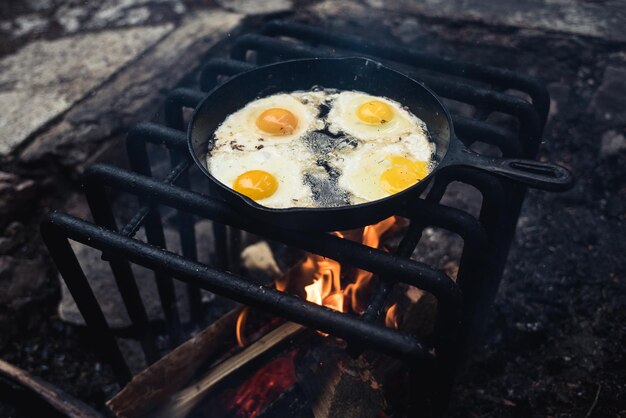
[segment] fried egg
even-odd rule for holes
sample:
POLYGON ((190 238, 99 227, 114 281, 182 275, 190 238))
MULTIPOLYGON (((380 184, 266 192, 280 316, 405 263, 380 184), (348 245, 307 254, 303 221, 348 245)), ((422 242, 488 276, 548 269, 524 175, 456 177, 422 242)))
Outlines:
POLYGON ((350 155, 346 155, 340 166, 342 173, 338 181, 339 186, 353 195, 352 203, 362 203, 384 198, 401 191, 414 185, 428 175, 432 169, 430 161, 431 152, 428 146, 416 152, 401 142, 386 145, 380 143, 370 142, 355 150, 350 155))
POLYGON ((256 100, 229 116, 214 133, 214 143, 207 156, 208 169, 215 178, 229 188, 250 198, 263 206, 275 208, 306 207, 334 207, 377 200, 405 190, 427 176, 434 167, 432 160, 435 145, 429 142, 424 123, 396 102, 383 97, 375 97, 362 92, 313 89, 276 95, 256 100))
POLYGON ((425 127, 422 121, 403 108, 400 103, 386 98, 373 96, 357 91, 342 91, 334 99, 327 118, 329 131, 335 134, 344 133, 362 141, 386 141, 403 137, 407 135, 421 134, 425 136, 425 127))
POLYGON ((277 144, 284 144, 301 137, 309 131, 322 127, 324 123, 316 118, 318 111, 315 95, 302 93, 279 94, 255 100, 231 115, 219 126, 214 135, 213 152, 220 150, 231 151, 250 151, 277 144))
POLYGON ((252 152, 222 153, 218 158, 214 156, 208 159, 208 169, 215 178, 226 186, 254 200, 261 205, 274 208, 282 208, 298 206, 313 206, 311 188, 304 182, 303 168, 310 156, 306 155, 306 151, 301 149, 297 152, 287 144, 283 144, 252 152))

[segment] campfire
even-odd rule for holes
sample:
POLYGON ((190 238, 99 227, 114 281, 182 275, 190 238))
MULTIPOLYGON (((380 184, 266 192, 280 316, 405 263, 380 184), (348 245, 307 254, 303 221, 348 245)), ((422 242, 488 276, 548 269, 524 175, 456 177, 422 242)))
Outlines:
POLYGON ((367 43, 357 37, 292 22, 271 21, 257 34, 244 34, 234 39, 228 57, 206 61, 198 77, 200 86, 176 89, 168 97, 163 115, 166 126, 142 122, 127 135, 129 170, 101 164, 86 169, 83 181, 93 223, 62 213, 51 213, 42 224, 42 236, 97 347, 114 372, 121 389, 106 405, 119 418, 204 416, 263 417, 281 416, 358 417, 413 416, 419 411, 438 416, 445 410, 457 367, 484 318, 502 274, 524 196, 524 188, 485 172, 490 170, 531 184, 552 181, 558 188, 567 183, 562 171, 547 170, 548 164, 522 160, 494 166, 496 160, 464 149, 470 145, 487 153, 519 158, 536 155, 541 128, 548 110, 542 88, 527 77, 512 72, 453 61, 383 43, 367 43), (207 93, 226 78, 272 62, 309 57, 337 58, 343 50, 373 58, 422 81, 451 104, 462 102, 479 110, 504 113, 521 120, 519 138, 481 117, 473 119, 453 111, 450 120, 459 136, 448 138, 451 150, 464 150, 413 195, 393 194, 397 205, 365 223, 359 210, 343 216, 324 213, 324 221, 335 226, 315 231, 295 228, 293 212, 283 212, 285 225, 254 216, 222 196, 197 159, 195 142, 188 143, 185 132, 192 108, 199 108, 207 93), (130 331, 148 364, 134 377, 68 240, 99 251, 103 262, 109 262, 130 322, 130 331), (153 271, 162 315, 153 327, 137 288, 133 264, 153 271), (108 193, 110 189, 139 205, 121 227, 108 193), (172 169, 164 176, 153 175, 154 158, 166 150, 172 169), (180 313, 174 281, 187 284, 187 316, 180 313), (200 262, 197 243, 213 241, 209 262, 200 262), (483 169, 482 173, 464 165, 451 166, 461 154, 474 155, 473 166, 483 169), (179 235, 180 250, 172 250, 165 228, 179 235), (531 101, 508 94, 506 89, 523 90, 531 101), (198 234, 198 219, 211 226, 198 234), (491 90, 485 81, 497 81, 498 90, 491 90), (161 206, 175 211, 162 217, 161 206))
MULTIPOLYGON (((288 273, 274 280, 274 287, 280 291, 289 291, 300 296, 304 296, 306 300, 332 309, 340 312, 362 314, 369 302, 373 289, 373 273, 364 270, 356 269, 348 274, 342 273, 342 267, 339 262, 314 254, 308 254, 303 260, 290 269, 288 273)), ((391 217, 373 225, 367 226, 359 230, 354 231, 334 232, 334 235, 343 239, 348 239, 373 248, 386 249, 381 243, 381 238, 387 233, 397 232, 405 222, 395 217, 391 217)), ((241 347, 244 345, 243 327, 249 310, 244 310, 240 315, 237 322, 237 339, 241 347)), ((389 315, 394 315, 394 307, 389 315)))
MULTIPOLYGON (((313 401, 311 406, 321 416, 365 416, 363 410, 345 403, 345 392, 350 385, 351 396, 360 396, 370 409, 367 415, 380 416, 385 406, 381 383, 372 375, 376 358, 371 365, 365 358, 356 361, 342 353, 345 343, 320 331, 305 339, 300 335, 307 329, 294 323, 277 324, 276 318, 263 316, 247 307, 230 312, 219 321, 231 325, 234 321, 234 330, 219 326, 219 332, 226 334, 233 331, 235 338, 224 359, 218 361, 198 380, 191 386, 172 394, 170 399, 151 413, 157 416, 187 416, 195 410, 204 411, 203 416, 219 416, 254 417, 268 413, 267 409, 286 393, 308 390, 313 401), (327 358, 328 364, 315 364, 319 356, 327 358), (297 341, 308 343, 294 346, 291 340, 297 337, 297 341), (322 389, 312 389, 310 381, 316 382, 322 389), (249 372, 251 364, 262 364, 249 372), (252 311, 256 320, 249 321, 252 311)), ((250 269, 257 269, 272 278, 272 285, 278 290, 290 293, 314 303, 347 314, 362 315, 369 304, 377 283, 372 273, 361 269, 346 267, 334 260, 310 253, 306 254, 285 273, 277 273, 276 262, 266 254, 267 244, 260 242, 252 245, 242 252, 256 261, 242 263, 250 269)), ((386 251, 390 250, 386 243, 405 231, 407 224, 405 219, 395 216, 357 230, 334 232, 334 236, 386 251)), ((124 409, 130 393, 136 401, 137 393, 132 382, 121 394, 110 402, 110 406, 120 416, 135 416, 135 411, 124 409)), ((393 303, 386 311, 384 322, 388 327, 398 329, 399 303, 393 303)), ((391 373, 382 374, 379 379, 402 379, 407 377, 393 368, 391 373)), ((175 362, 189 360, 179 353, 171 357, 175 362)), ((141 403, 146 404, 154 394, 146 393, 141 403)), ((409 300, 403 296, 404 305, 417 303, 418 299, 409 300)), ((213 341, 218 337, 210 332, 208 341, 213 341)), ((152 369, 166 366, 160 361, 152 369)), ((419 290, 407 287, 408 294, 419 290)), ((139 380, 138 385, 145 386, 145 381, 139 380)))
MULTIPOLYGON (((362 314, 369 303, 369 299, 373 292, 373 273, 355 268, 348 274, 342 273, 342 267, 339 262, 314 254, 308 254, 305 258, 283 275, 274 280, 274 286, 281 291, 291 291, 300 295, 303 284, 306 300, 340 312, 362 314)), ((255 374, 242 384, 232 397, 226 409, 240 411, 237 416, 254 417, 269 403, 295 384, 295 371, 293 362, 298 350, 293 350, 286 356, 278 358, 258 370, 255 374)), ((373 248, 384 248, 382 241, 385 234, 397 232, 405 222, 398 217, 391 217, 376 224, 355 231, 335 232, 333 234, 343 239, 350 239, 373 248)), ((240 347, 245 347, 244 326, 250 309, 245 308, 239 315, 236 325, 236 338, 240 347)), ((387 311, 385 322, 386 326, 396 329, 398 325, 397 316, 397 304, 393 304, 387 311)), ((319 333, 325 337, 329 334, 319 333)))

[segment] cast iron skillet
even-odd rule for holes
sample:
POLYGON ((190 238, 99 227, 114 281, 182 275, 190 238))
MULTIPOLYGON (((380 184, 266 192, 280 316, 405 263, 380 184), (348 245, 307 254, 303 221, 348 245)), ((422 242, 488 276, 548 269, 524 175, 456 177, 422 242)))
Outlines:
POLYGON ((566 169, 557 165, 517 159, 501 159, 482 156, 466 148, 455 136, 450 114, 433 92, 409 77, 383 66, 379 63, 365 58, 322 58, 295 60, 268 65, 239 74, 211 91, 195 110, 188 131, 188 143, 191 154, 202 172, 211 180, 211 194, 220 196, 236 210, 257 220, 296 230, 319 231, 330 231, 351 229, 375 223, 395 213, 423 191, 437 172, 456 166, 468 166, 515 180, 531 187, 554 191, 565 190, 572 185, 572 177, 566 169), (357 90, 392 99, 408 107, 410 111, 426 123, 431 139, 436 145, 436 158, 439 162, 436 168, 425 178, 413 186, 401 192, 380 200, 362 204, 330 208, 301 208, 273 209, 262 206, 217 181, 208 171, 206 159, 209 141, 217 127, 231 114, 255 99, 282 92, 311 89, 315 86, 345 90, 357 90))

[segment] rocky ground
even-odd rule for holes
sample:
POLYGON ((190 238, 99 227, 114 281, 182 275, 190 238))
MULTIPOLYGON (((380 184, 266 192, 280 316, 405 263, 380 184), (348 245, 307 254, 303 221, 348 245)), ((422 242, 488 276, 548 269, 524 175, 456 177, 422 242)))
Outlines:
MULTIPOLYGON (((536 8, 521 6, 517 13, 504 13, 492 2, 464 1, 455 9, 438 2, 318 2, 303 11, 304 2, 274 0, 266 4, 273 12, 296 6, 298 19, 423 48, 431 52, 475 62, 502 66, 536 76, 547 84, 553 100, 540 156, 569 166, 579 179, 573 190, 560 195, 531 191, 527 197, 503 282, 490 318, 485 341, 462 373, 453 397, 452 417, 550 416, 557 417, 599 417, 626 416, 625 398, 626 366, 626 288, 624 272, 626 204, 626 53, 624 48, 623 13, 618 1, 582 2, 531 2, 536 8)), ((241 15, 257 12, 258 3, 216 1, 109 0, 97 3, 50 0, 8 1, 0 4, 0 100, 6 110, 29 108, 28 118, 1 119, 0 228, 0 356, 98 407, 118 389, 107 366, 99 363, 82 328, 60 320, 57 313, 60 290, 55 272, 38 237, 37 224, 43 213, 57 207, 85 216, 78 175, 89 162, 113 157, 123 131, 134 122, 148 118, 175 82, 156 74, 138 82, 132 65, 145 65, 157 56, 162 64, 159 71, 181 77, 187 69, 175 66, 176 55, 163 52, 213 22, 201 12, 212 7, 224 14, 224 3, 233 27, 241 15), (90 48, 109 41, 118 46, 117 55, 104 66, 82 65, 91 58, 101 63, 106 54, 90 48), (44 65, 66 66, 76 56, 83 60, 69 80, 44 65), (75 52, 51 63, 40 56, 56 51, 75 46, 75 52), (128 91, 128 85, 140 86, 121 103, 109 100, 113 92, 128 91), (24 71, 34 71, 35 77, 18 77, 24 71), (43 84, 49 96, 39 95, 43 84), (52 72, 56 78, 40 79, 52 72), (32 66, 19 65, 30 59, 32 66)), ((29 416, 4 403, 0 407, 1 416, 29 416)), ((223 38, 229 30, 217 25, 211 30, 223 38)), ((199 35, 187 45, 196 46, 206 38, 199 35)), ((188 64, 198 56, 187 56, 188 64)))

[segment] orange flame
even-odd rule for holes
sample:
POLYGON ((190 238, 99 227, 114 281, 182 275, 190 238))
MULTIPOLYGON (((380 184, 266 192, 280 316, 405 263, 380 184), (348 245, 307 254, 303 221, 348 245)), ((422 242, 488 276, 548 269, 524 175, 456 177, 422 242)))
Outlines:
MULTIPOLYGON (((372 290, 371 282, 374 275, 368 271, 357 269, 354 273, 352 282, 342 289, 341 281, 342 270, 339 262, 310 253, 294 271, 296 276, 285 275, 275 281, 275 288, 281 292, 296 284, 289 281, 294 277, 298 277, 306 281, 311 280, 309 285, 304 286, 307 300, 340 312, 354 312, 361 313, 366 309, 372 290)), ((293 361, 296 350, 284 357, 274 360, 259 370, 249 379, 239 386, 228 403, 230 408, 238 411, 237 417, 255 417, 272 398, 278 396, 295 383, 295 372, 293 361)), ((340 238, 353 240, 374 248, 381 248, 381 236, 401 220, 391 217, 376 224, 365 227, 362 232, 352 231, 344 233, 336 232, 332 233, 340 238)), ((245 308, 237 318, 236 334, 239 347, 246 343, 243 332, 249 309, 245 308)), ((397 329, 397 306, 393 305, 387 312, 385 324, 397 329)), ((303 289, 299 285, 297 291, 303 289)))
MULTIPOLYGON (((357 270, 355 282, 346 286, 345 293, 351 302, 351 307, 354 312, 361 314, 365 311, 368 301, 368 297, 371 290, 371 282, 373 275, 372 273, 364 270, 357 270)), ((376 224, 368 226, 364 228, 361 242, 365 245, 375 248, 379 248, 380 244, 380 237, 397 223, 397 219, 393 216, 376 224)))
MULTIPOLYGON (((339 262, 314 254, 309 254, 302 263, 299 270, 306 277, 312 280, 311 284, 303 287, 306 293, 306 300, 342 312, 355 312, 361 314, 365 311, 372 291, 372 273, 364 270, 356 269, 353 282, 342 288, 341 279, 342 270, 339 262)), ((341 238, 346 238, 346 234, 351 239, 373 248, 380 248, 382 235, 399 222, 398 218, 392 216, 374 225, 366 226, 356 239, 349 231, 345 234, 340 232, 332 233, 341 238)), ((243 335, 243 330, 248 311, 246 308, 240 314, 237 320, 236 331, 238 345, 244 347, 245 339, 243 335)), ((286 275, 275 280, 275 288, 280 291, 284 291, 289 286, 289 277, 286 275)))
POLYGON ((245 340, 243 332, 249 309, 246 306, 240 313, 237 318, 236 325, 236 337, 239 347, 245 347, 245 340))
POLYGON ((385 319, 385 323, 386 327, 397 329, 398 329, 399 325, 399 321, 398 314, 397 304, 392 304, 387 311, 385 319))
POLYGON ((313 283, 305 287, 306 299, 319 305, 324 305, 336 310, 343 311, 343 296, 341 292, 340 273, 341 275, 341 266, 338 262, 315 255, 309 255, 305 261, 304 264, 313 270, 313 283))
MULTIPOLYGON (((305 287, 307 300, 342 312, 353 311, 361 314, 367 306, 369 293, 371 289, 370 283, 373 276, 372 273, 362 270, 357 270, 354 282, 347 285, 345 289, 341 289, 341 266, 338 262, 316 255, 310 254, 304 262, 313 272, 313 283, 305 287), (346 305, 343 301, 350 302, 346 305)), ((379 249, 381 236, 398 222, 395 217, 390 217, 376 224, 365 227, 360 238, 362 244, 379 249)), ((335 231, 334 235, 344 238, 344 234, 335 231)))

